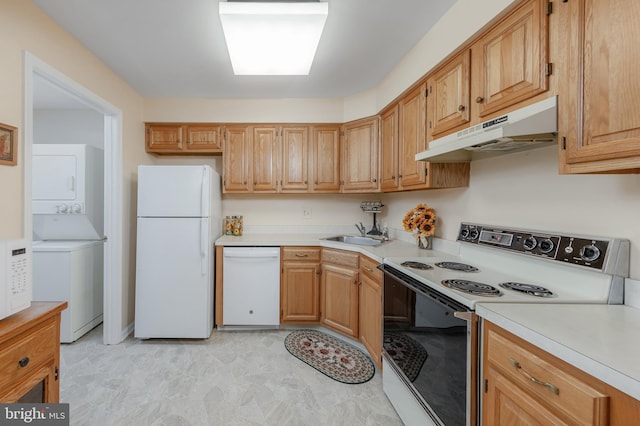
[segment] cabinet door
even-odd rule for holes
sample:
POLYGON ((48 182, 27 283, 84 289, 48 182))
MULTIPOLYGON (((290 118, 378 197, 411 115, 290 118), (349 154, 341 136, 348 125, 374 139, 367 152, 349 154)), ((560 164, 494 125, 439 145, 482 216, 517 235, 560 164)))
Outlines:
POLYGON ((548 44, 548 18, 546 12, 547 0, 533 0, 526 2, 489 31, 472 47, 472 98, 478 105, 478 114, 481 118, 532 97, 547 90, 548 84, 547 70, 548 44))
POLYGON ((314 126, 313 131, 312 173, 313 179, 313 192, 339 192, 340 188, 340 125, 330 125, 328 126, 314 126))
POLYGON ((509 426, 513 425, 532 426, 560 426, 569 424, 555 415, 529 395, 490 366, 486 374, 488 382, 484 396, 484 400, 489 402, 484 404, 482 424, 497 426, 509 426))
POLYGON ((399 106, 399 153, 400 187, 404 187, 420 185, 424 184, 426 180, 426 174, 425 163, 414 159, 417 153, 425 150, 427 146, 425 136, 425 127, 426 113, 425 109, 426 101, 426 84, 423 84, 414 90, 401 99, 399 106))
POLYGON ((254 126, 252 133, 252 158, 253 192, 277 192, 279 159, 280 155, 279 144, 276 127, 264 127, 254 126))
POLYGON ((177 153, 182 152, 184 147, 183 143, 184 133, 184 127, 179 124, 146 124, 146 152, 151 153, 177 153))
POLYGON ((350 269, 324 263, 322 271, 321 304, 321 323, 337 331, 353 337, 358 337, 358 272, 350 269))
POLYGON ((395 105, 381 114, 381 119, 380 123, 381 131, 381 170, 380 183, 382 191, 388 191, 397 190, 399 186, 398 138, 399 134, 398 123, 399 107, 396 103, 395 105))
MULTIPOLYGON (((640 155, 640 80, 637 75, 638 67, 637 59, 640 55, 640 3, 636 0, 615 0, 607 1, 581 0, 568 3, 572 10, 572 21, 577 26, 572 31, 573 47, 569 50, 571 74, 567 78, 572 93, 578 93, 572 99, 572 103, 565 106, 572 112, 567 121, 573 124, 577 115, 577 131, 568 136, 566 147, 566 161, 571 164, 600 160, 620 159, 640 155)), ((610 162, 609 169, 617 169, 630 166, 610 162)), ((640 160, 636 157, 632 167, 640 167, 640 160)), ((606 171, 606 169, 596 167, 593 171, 606 171)))
POLYGON ((282 162, 280 186, 280 192, 309 192, 309 174, 308 170, 309 158, 309 128, 306 126, 284 126, 281 131, 281 141, 282 151, 281 156, 282 162))
POLYGON ((78 157, 74 155, 32 155, 32 201, 45 201, 49 200, 70 201, 76 200, 78 190, 77 186, 80 182, 78 157))
POLYGON ((364 269, 360 271, 359 308, 359 338, 361 342, 367 350, 376 364, 381 368, 382 338, 382 274, 380 270, 370 268, 367 264, 374 265, 363 258, 360 259, 364 269))
POLYGON ((223 189, 225 193, 240 193, 249 192, 252 186, 251 175, 251 165, 250 161, 251 155, 251 148, 249 126, 228 126, 225 131, 225 144, 223 160, 224 165, 223 172, 223 189))
POLYGON ((222 135, 223 131, 223 125, 210 125, 204 124, 200 125, 196 124, 186 126, 186 137, 185 152, 206 154, 207 153, 222 153, 223 141, 222 135))
POLYGON ((343 153, 343 159, 342 192, 369 192, 379 190, 378 177, 378 117, 371 117, 345 124, 344 128, 343 153))
POLYGON ((315 322, 319 321, 319 285, 320 267, 319 263, 297 262, 283 262, 281 294, 282 322, 315 322))
POLYGON ((446 132, 456 127, 469 123, 470 117, 470 50, 466 50, 457 56, 450 62, 435 72, 428 82, 429 91, 428 116, 428 131, 431 139, 442 136, 446 132))

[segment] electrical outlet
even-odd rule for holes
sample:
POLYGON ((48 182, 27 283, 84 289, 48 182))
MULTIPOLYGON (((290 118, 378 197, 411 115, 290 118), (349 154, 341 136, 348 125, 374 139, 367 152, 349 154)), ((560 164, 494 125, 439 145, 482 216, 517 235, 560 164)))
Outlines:
POLYGON ((305 209, 303 209, 303 218, 307 219, 311 219, 312 217, 312 210, 309 208, 305 209))

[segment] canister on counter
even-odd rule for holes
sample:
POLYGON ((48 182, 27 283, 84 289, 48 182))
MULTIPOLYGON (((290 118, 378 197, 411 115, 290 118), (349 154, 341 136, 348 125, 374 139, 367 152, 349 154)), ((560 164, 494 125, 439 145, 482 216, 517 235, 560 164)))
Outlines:
POLYGON ((226 216, 225 221, 225 235, 241 236, 243 233, 243 215, 234 215, 232 216, 226 216))

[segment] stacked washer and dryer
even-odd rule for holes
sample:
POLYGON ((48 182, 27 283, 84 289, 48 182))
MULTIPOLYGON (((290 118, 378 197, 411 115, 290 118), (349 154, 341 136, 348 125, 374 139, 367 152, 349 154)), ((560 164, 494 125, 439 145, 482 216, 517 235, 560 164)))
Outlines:
POLYGON ((103 321, 103 228, 104 218, 103 151, 90 145, 78 144, 33 144, 32 149, 33 279, 33 301, 68 301, 68 308, 62 312, 61 342, 68 343, 75 341, 103 321))

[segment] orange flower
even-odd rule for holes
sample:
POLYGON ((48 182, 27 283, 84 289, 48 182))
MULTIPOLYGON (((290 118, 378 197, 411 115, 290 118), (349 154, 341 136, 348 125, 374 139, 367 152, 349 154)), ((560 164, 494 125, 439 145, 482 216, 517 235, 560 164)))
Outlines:
POLYGON ((418 204, 415 208, 406 213, 403 219, 403 225, 405 230, 409 232, 415 232, 417 236, 429 236, 435 234, 435 229, 436 215, 434 210, 425 204, 418 204))

